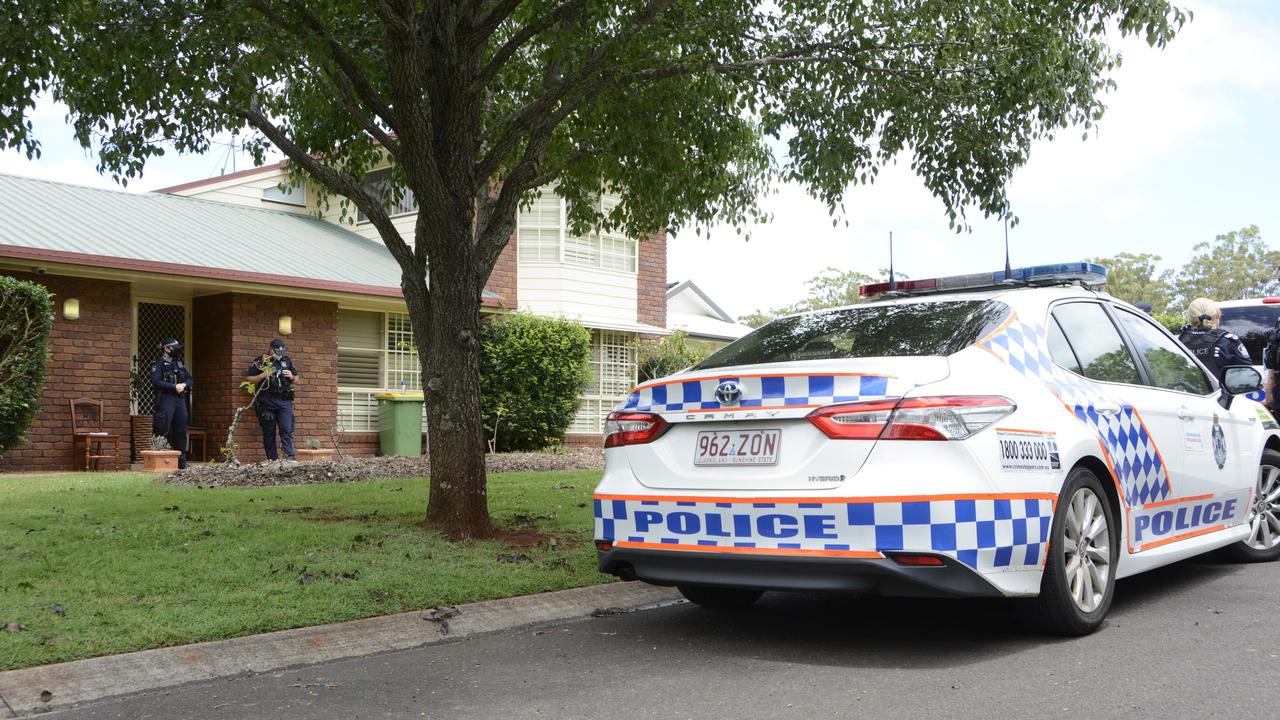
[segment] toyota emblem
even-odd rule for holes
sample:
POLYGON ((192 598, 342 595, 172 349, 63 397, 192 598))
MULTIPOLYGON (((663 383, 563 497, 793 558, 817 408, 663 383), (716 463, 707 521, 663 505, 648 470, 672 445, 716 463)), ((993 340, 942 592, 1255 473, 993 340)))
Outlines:
POLYGON ((738 381, 726 380, 720 383, 715 392, 715 396, 718 402, 723 406, 728 406, 735 405, 742 399, 743 391, 738 381))

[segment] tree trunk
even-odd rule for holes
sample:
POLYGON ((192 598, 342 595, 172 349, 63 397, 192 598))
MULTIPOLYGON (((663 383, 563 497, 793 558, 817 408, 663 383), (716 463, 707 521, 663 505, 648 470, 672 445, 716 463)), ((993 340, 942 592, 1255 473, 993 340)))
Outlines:
MULTIPOLYGON (((426 330, 419 342, 430 455, 430 494, 426 518, 427 525, 454 539, 491 536, 493 532, 487 505, 484 437, 480 401, 481 320, 480 305, 483 284, 470 269, 475 267, 474 251, 470 236, 472 224, 468 219, 464 224, 454 220, 428 232, 446 234, 429 243, 430 296, 422 283, 405 281, 404 290, 415 330, 426 330), (463 237, 446 236, 461 231, 463 237)), ((418 242, 426 239, 419 233, 418 242)))

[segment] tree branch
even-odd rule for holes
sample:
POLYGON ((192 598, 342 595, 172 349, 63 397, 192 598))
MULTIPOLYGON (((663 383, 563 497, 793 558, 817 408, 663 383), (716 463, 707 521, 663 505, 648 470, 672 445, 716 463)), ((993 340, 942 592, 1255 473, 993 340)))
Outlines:
POLYGON ((398 126, 396 114, 387 104, 381 101, 368 78, 344 47, 335 40, 318 16, 305 6, 301 10, 305 26, 309 29, 310 34, 277 12, 263 0, 252 0, 251 5, 274 25, 292 35, 300 37, 312 36, 324 40, 330 56, 350 82, 351 86, 359 97, 385 125, 395 132, 398 126))
MULTIPOLYGON (((480 73, 479 82, 486 85, 492 81, 510 59, 524 44, 553 25, 576 16, 585 6, 586 0, 567 0, 542 18, 536 19, 518 30, 495 54, 480 73)), ((488 38, 502 20, 498 19, 486 32, 483 23, 477 32, 481 38, 488 38)), ((512 10, 519 4, 519 0, 509 0, 503 5, 510 5, 512 10)), ((490 14, 497 14, 501 7, 490 14)))
POLYGON ((674 4, 675 0, 655 0, 636 13, 634 21, 622 32, 599 45, 596 49, 573 73, 551 84, 546 92, 509 116, 511 120, 505 123, 505 130, 477 165, 477 178, 488 178, 500 167, 508 154, 515 148, 523 134, 537 122, 541 122, 556 104, 568 94, 606 68, 605 59, 613 48, 624 40, 643 30, 666 9, 674 4))

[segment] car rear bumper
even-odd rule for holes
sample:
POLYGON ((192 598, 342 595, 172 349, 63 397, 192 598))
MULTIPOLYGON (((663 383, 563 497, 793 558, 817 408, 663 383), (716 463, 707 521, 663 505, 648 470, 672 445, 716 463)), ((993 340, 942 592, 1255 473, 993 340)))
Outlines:
POLYGON ((783 557, 654 550, 618 547, 598 552, 599 571, 628 580, 639 580, 657 585, 693 585, 807 592, 857 592, 896 596, 945 597, 998 597, 1004 594, 973 569, 951 557, 938 555, 942 566, 902 566, 891 557, 875 558, 783 557))

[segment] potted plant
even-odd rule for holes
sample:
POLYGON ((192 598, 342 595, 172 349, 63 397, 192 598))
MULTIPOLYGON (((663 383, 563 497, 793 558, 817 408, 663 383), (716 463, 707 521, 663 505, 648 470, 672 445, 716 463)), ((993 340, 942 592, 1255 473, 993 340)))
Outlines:
POLYGON ((317 439, 312 438, 307 440, 302 448, 297 448, 296 453, 297 459, 302 462, 310 462, 329 461, 334 453, 334 449, 323 448, 321 442, 317 439))
POLYGON ((144 465, 144 471, 151 472, 170 472, 177 469, 180 452, 172 449, 166 438, 162 436, 153 436, 150 443, 151 449, 140 451, 144 465))

